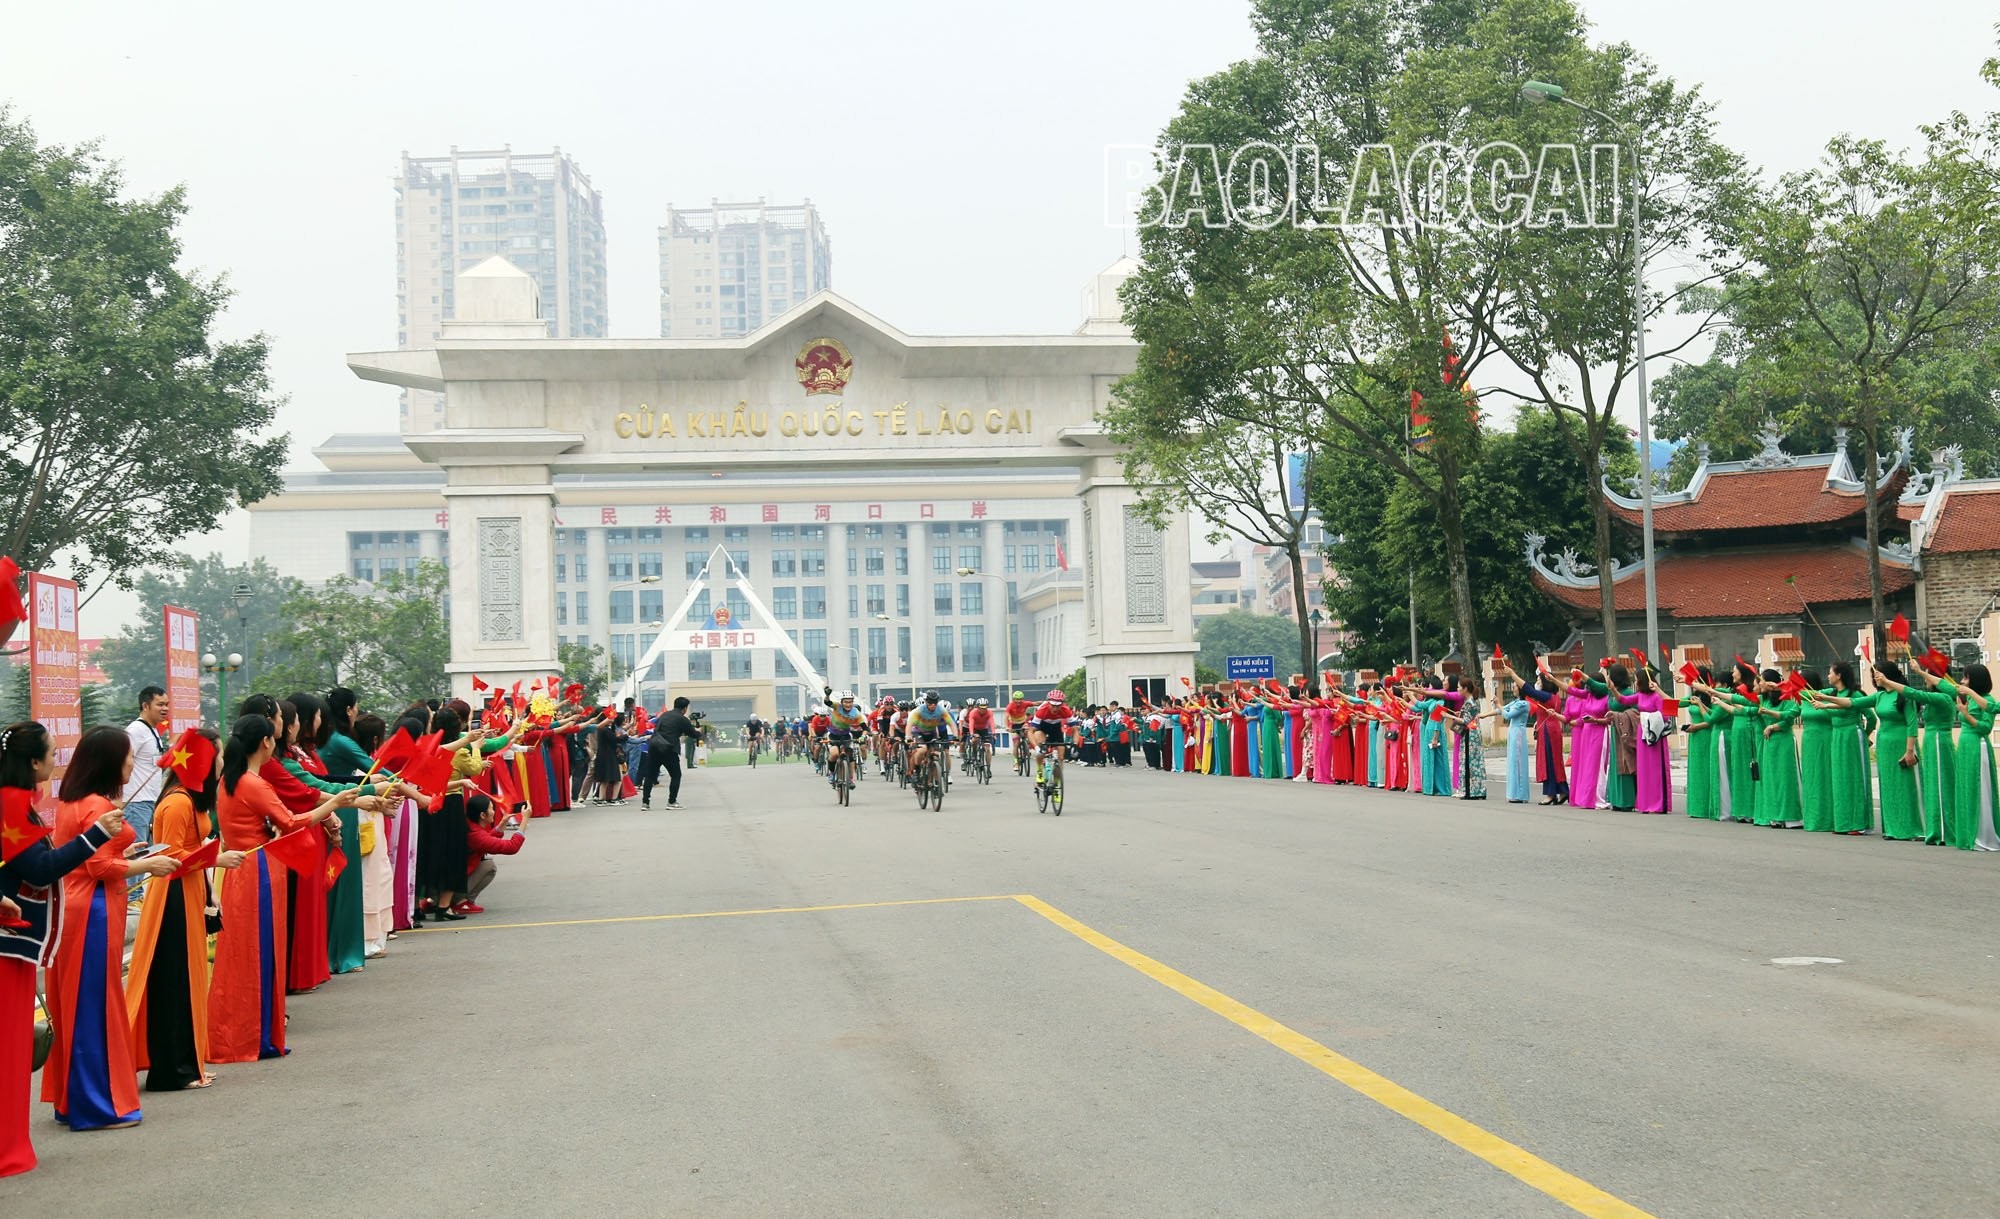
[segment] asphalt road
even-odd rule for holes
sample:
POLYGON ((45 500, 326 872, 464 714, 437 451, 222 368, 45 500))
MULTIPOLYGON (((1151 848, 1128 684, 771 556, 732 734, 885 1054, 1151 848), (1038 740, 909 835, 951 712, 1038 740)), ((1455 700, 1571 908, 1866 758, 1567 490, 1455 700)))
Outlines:
POLYGON ((120 1214, 173 1198, 214 1216, 441 1214, 755 1216, 1539 1216, 1577 1213, 1561 1199, 1664 1216, 1982 1216, 2000 1214, 2000 1029, 1994 911, 2000 856, 1663 817, 1438 800, 1274 782, 1072 770, 1067 814, 1038 817, 1022 780, 957 786, 940 814, 873 780, 846 811, 800 766, 698 771, 679 813, 586 809, 538 822, 471 922, 399 937, 389 958, 294 1001, 289 1060, 222 1068, 213 1090, 148 1098, 137 1130, 72 1136, 35 1109, 41 1170, 0 1184, 7 1213, 120 1214))

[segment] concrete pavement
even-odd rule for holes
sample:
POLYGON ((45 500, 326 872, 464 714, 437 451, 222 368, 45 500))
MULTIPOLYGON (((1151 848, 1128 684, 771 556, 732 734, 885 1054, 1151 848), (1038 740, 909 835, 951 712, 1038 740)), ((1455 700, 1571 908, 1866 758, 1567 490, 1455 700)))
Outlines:
POLYGON ((538 822, 473 921, 399 937, 389 958, 294 1001, 289 1060, 223 1068, 214 1090, 147 1099, 147 1121, 135 1131, 68 1135, 35 1110, 41 1170, 0 1184, 7 1205, 98 1215, 152 1196, 197 1199, 213 1215, 425 1212, 707 1216, 1048 1215, 1496 1216, 1568 1214, 1590 1186, 1642 1213, 1698 1217, 2000 1214, 2000 1016, 1990 918, 2000 859, 1931 847, 1657 817, 1443 800, 1284 783, 1072 769, 1065 816, 1037 816, 1023 780, 955 786, 942 814, 875 780, 844 810, 798 765, 696 771, 678 813, 586 809, 538 822), (1397 1111, 1286 1050, 1280 1026, 1437 1106, 1456 1144, 1397 1111), (1023 893, 1248 1011, 1226 1018, 1016 900, 1023 893), (1474 1156, 1468 1144, 1540 1157, 1516 1176, 1474 1156))

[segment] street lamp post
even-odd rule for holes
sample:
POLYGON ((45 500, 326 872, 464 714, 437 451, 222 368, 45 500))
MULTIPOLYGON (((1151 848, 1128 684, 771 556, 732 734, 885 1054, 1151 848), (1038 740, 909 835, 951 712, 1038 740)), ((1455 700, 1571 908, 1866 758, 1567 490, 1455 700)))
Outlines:
MULTIPOLYGON (((980 572, 970 567, 958 567, 955 573, 962 578, 970 578, 997 583, 1001 586, 1002 623, 1003 629, 999 645, 1003 652, 1004 685, 996 692, 1003 695, 996 699, 995 706, 1005 706, 1010 700, 1004 696, 1011 691, 1013 672, 1012 667, 1011 610, 1006 601, 1006 580, 1002 576, 980 572)), ((912 647, 914 656, 914 639, 912 647)))
POLYGON ((213 652, 201 655, 200 662, 203 671, 216 674, 218 685, 218 731, 225 730, 228 724, 227 705, 227 677, 229 673, 239 670, 244 662, 241 653, 232 652, 219 659, 213 652))
POLYGON ((1655 569, 1650 414, 1645 349, 1645 325, 1646 317, 1641 212, 1642 186, 1640 154, 1641 140, 1638 128, 1568 97, 1562 86, 1530 80, 1521 87, 1521 97, 1540 103, 1560 103, 1597 117, 1621 131, 1629 142, 1634 163, 1632 201, 1634 349, 1638 405, 1640 484, 1642 503, 1642 552, 1648 656, 1659 652, 1658 610, 1655 569))
POLYGON ((909 664, 911 676, 911 700, 913 704, 917 701, 917 684, 915 658, 917 651, 917 644, 912 625, 909 621, 892 617, 886 614, 876 614, 876 618, 887 623, 912 629, 912 634, 909 664))

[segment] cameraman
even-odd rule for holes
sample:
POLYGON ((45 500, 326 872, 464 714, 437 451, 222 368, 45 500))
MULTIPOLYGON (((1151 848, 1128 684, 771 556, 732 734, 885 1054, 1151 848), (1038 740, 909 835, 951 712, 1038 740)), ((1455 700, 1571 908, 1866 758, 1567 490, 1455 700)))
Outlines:
POLYGON ((701 730, 687 712, 691 702, 689 698, 682 696, 675 699, 671 709, 660 717, 648 742, 648 755, 641 794, 642 809, 650 809, 650 798, 660 769, 664 767, 668 775, 667 810, 680 810, 683 806, 677 801, 682 779, 682 748, 684 743, 691 762, 694 744, 700 740, 701 730))

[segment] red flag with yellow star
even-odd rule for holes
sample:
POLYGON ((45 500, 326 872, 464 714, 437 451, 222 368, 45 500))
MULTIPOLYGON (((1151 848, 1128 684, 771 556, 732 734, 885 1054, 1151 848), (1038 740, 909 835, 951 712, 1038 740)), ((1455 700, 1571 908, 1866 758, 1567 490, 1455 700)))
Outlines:
POLYGON ((347 866, 348 861, 344 851, 337 846, 329 845, 326 856, 325 871, 325 882, 330 888, 347 866))
POLYGON ((184 787, 192 791, 203 790, 213 774, 217 752, 215 745, 196 728, 187 728, 176 740, 170 750, 160 756, 157 764, 160 769, 172 771, 184 787))
POLYGON ((32 794, 27 789, 11 788, 0 788, 0 863, 10 861, 35 842, 49 835, 53 827, 37 823, 32 817, 32 794))

